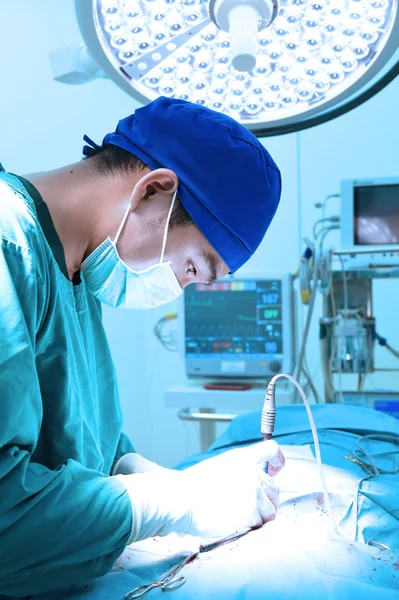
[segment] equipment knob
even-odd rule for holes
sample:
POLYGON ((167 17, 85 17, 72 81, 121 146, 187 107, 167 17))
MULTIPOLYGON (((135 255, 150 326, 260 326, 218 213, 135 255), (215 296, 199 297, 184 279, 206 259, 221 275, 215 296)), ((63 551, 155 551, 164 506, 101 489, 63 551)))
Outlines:
POLYGON ((269 365, 270 371, 273 373, 277 373, 281 371, 281 363, 278 361, 271 361, 269 365))

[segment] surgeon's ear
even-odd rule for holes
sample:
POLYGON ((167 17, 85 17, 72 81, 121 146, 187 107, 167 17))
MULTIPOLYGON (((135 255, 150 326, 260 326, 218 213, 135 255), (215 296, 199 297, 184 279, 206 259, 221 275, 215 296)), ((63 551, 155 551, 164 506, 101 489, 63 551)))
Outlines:
POLYGON ((178 186, 178 179, 176 174, 172 170, 166 169, 157 169, 148 174, 148 178, 146 182, 146 196, 143 197, 148 198, 158 192, 162 193, 164 192, 169 194, 174 193, 178 186))
POLYGON ((152 171, 144 176, 137 183, 132 198, 132 208, 135 208, 141 200, 148 200, 157 193, 164 194, 169 194, 174 193, 178 186, 178 178, 173 170, 161 168, 152 171))

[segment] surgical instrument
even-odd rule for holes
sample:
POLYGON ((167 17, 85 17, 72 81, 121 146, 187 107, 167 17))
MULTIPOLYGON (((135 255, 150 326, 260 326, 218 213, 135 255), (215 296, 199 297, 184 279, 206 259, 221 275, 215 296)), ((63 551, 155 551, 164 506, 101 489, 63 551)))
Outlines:
POLYGON ((339 536, 340 534, 331 506, 326 483, 321 459, 319 443, 315 424, 310 406, 305 394, 302 388, 296 379, 290 375, 281 373, 273 377, 268 384, 267 390, 261 417, 261 432, 263 440, 270 440, 274 431, 276 412, 275 389, 276 381, 281 378, 287 378, 295 385, 300 394, 305 405, 310 424, 313 437, 317 464, 322 484, 324 500, 334 533, 339 536))
POLYGON ((226 544, 237 540, 244 536, 252 530, 258 529, 258 527, 248 527, 240 531, 206 544, 200 545, 198 550, 182 560, 182 561, 170 569, 156 581, 152 583, 139 586, 130 591, 124 596, 124 600, 134 600, 145 597, 152 589, 159 587, 163 592, 170 591, 180 588, 187 581, 184 576, 175 577, 186 565, 192 562, 202 554, 213 550, 226 544))
POLYGON ((125 596, 125 600, 132 600, 144 597, 153 589, 159 587, 163 592, 177 589, 183 585, 186 581, 185 577, 183 576, 176 577, 177 573, 187 564, 192 560, 192 554, 178 564, 170 569, 156 581, 149 584, 144 584, 139 586, 128 592, 125 596))

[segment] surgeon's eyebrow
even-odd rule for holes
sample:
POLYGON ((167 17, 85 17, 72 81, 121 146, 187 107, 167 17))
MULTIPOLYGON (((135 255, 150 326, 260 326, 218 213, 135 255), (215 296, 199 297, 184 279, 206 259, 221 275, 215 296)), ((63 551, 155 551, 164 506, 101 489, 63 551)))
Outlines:
POLYGON ((218 278, 217 271, 217 264, 218 266, 217 260, 213 254, 202 249, 201 253, 205 260, 207 264, 209 276, 208 277, 207 284, 210 285, 216 282, 218 278))

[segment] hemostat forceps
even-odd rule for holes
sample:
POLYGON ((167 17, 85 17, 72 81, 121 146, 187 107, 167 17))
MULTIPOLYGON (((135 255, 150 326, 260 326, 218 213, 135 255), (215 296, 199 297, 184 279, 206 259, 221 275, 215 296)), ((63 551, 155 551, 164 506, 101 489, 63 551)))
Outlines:
POLYGON ((195 560, 199 555, 213 550, 228 543, 235 541, 239 539, 255 528, 248 527, 240 531, 206 544, 200 546, 198 551, 185 558, 175 566, 170 569, 156 581, 152 583, 139 586, 130 591, 124 596, 124 600, 133 600, 144 597, 153 589, 158 587, 164 592, 168 592, 179 588, 186 582, 186 578, 182 575, 177 577, 178 573, 187 565, 195 560))

